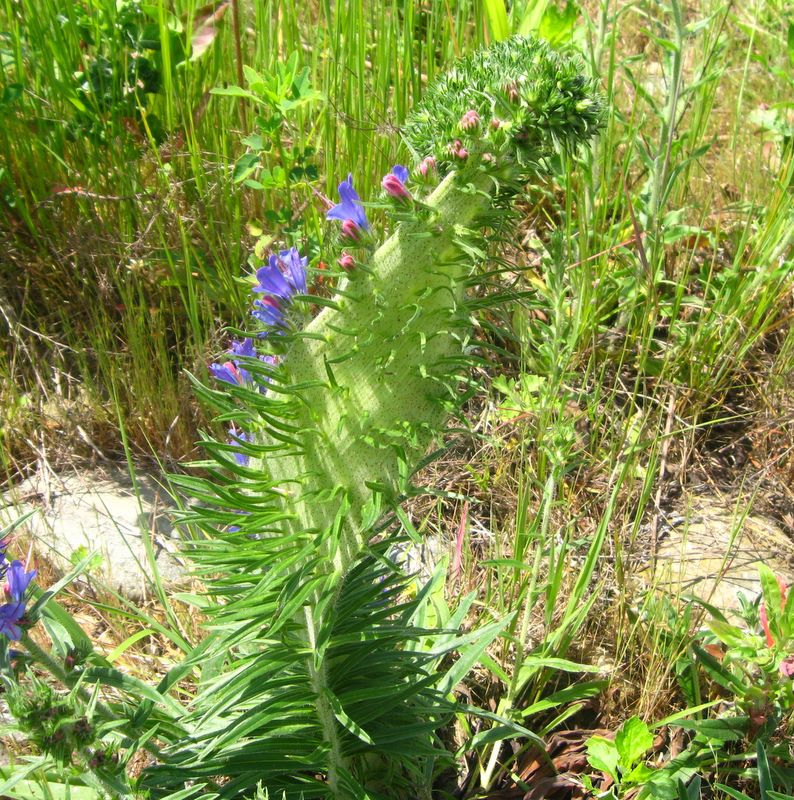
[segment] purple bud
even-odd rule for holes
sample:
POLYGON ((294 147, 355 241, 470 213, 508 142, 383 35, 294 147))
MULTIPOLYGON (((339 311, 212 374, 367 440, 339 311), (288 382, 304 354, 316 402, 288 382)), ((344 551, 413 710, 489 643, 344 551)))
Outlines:
POLYGON ((361 228, 356 222, 351 219, 347 219, 342 222, 341 229, 342 239, 356 243, 361 240, 363 233, 361 228))
POLYGON ((436 159, 432 156, 427 156, 420 163, 418 167, 418 171, 422 177, 427 177, 428 173, 434 170, 436 166, 436 159))
POLYGON ((464 113, 459 122, 460 128, 465 131, 474 131, 479 125, 481 120, 479 115, 475 110, 471 109, 464 113))
POLYGON ((338 260, 338 264, 343 270, 350 271, 355 268, 355 260, 351 254, 344 252, 338 260))
POLYGON ((394 173, 389 173, 383 178, 382 183, 383 188, 389 196, 402 203, 411 202, 411 195, 399 178, 394 173))

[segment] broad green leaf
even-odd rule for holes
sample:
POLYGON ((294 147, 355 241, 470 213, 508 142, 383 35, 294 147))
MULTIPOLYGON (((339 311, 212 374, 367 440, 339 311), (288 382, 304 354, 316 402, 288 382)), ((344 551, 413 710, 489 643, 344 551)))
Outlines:
POLYGON ((586 742, 587 759, 591 766, 611 776, 616 782, 619 780, 618 769, 618 765, 620 757, 615 742, 599 736, 593 736, 586 742))
POLYGON ((746 636, 739 628, 728 623, 717 620, 710 620, 707 625, 723 643, 730 647, 735 647, 744 645, 746 641, 746 636))
POLYGON ((260 157, 255 153, 246 153, 241 156, 235 164, 233 171, 233 179, 235 183, 239 183, 243 181, 255 171, 260 164, 260 157))
POLYGON ((647 783, 656 772, 656 770, 644 763, 639 763, 631 770, 622 776, 621 781, 623 785, 641 785, 647 783))
POLYGON ((576 2, 572 0, 567 0, 565 7, 560 11, 554 3, 548 6, 543 16, 537 35, 554 46, 566 44, 572 40, 576 23, 580 10, 576 2))
POLYGON ((640 760, 653 745, 653 735, 647 725, 638 717, 634 716, 622 724, 616 734, 615 743, 620 759, 620 764, 623 769, 627 770, 640 760))

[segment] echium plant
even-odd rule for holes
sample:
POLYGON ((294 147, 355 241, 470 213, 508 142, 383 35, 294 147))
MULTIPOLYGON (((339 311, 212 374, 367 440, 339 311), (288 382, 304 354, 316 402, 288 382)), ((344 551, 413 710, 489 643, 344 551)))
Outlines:
POLYGON ((397 165, 381 184, 396 226, 381 244, 349 176, 339 187, 340 201, 327 215, 341 224, 334 297, 307 294, 307 264, 295 248, 274 255, 256 275, 254 316, 261 327, 255 336, 235 343, 229 360, 212 368, 219 388, 198 390, 221 410, 220 420, 231 424, 229 441, 205 441, 211 459, 200 463, 211 477, 181 480, 199 502, 188 517, 198 530, 189 551, 216 602, 208 613, 220 655, 208 663, 192 715, 193 735, 167 750, 142 781, 157 795, 169 787, 181 796, 232 797, 251 795, 259 785, 273 798, 425 797, 442 748, 434 733, 448 715, 450 686, 437 676, 442 653, 469 638, 445 636, 438 646, 421 626, 418 611, 425 598, 405 591, 406 579, 389 557, 389 548, 406 520, 399 503, 417 490, 410 481, 473 390, 472 367, 483 363, 472 320, 486 302, 476 289, 495 275, 478 271, 491 241, 504 236, 515 194, 546 169, 549 157, 587 141, 599 127, 602 110, 595 84, 543 43, 517 37, 463 60, 429 89, 405 127, 405 140, 417 163, 412 170, 397 165))

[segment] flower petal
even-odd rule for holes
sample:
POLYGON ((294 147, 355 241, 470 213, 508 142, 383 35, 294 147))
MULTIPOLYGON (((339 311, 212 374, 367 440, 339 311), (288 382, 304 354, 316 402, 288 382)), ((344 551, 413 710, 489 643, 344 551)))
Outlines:
POLYGON ((26 572, 24 565, 19 560, 14 560, 9 567, 6 574, 9 594, 14 601, 21 601, 24 594, 29 584, 37 574, 37 570, 26 572))

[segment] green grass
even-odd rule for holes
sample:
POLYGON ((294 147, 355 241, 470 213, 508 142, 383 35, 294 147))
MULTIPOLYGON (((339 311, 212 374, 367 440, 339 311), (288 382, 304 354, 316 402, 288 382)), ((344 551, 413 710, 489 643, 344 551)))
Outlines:
MULTIPOLYGON (((473 499, 468 515, 491 532, 465 555, 462 585, 477 586, 482 620, 518 613, 485 662, 488 677, 473 691, 494 696, 497 710, 545 733, 564 717, 575 691, 542 705, 564 687, 554 659, 614 663, 614 673, 583 677, 587 681, 628 673, 641 689, 601 717, 611 727, 636 710, 656 719, 684 706, 672 674, 689 631, 662 636, 652 625, 666 613, 651 602, 642 609, 650 623, 634 620, 638 563, 648 552, 648 526, 658 519, 661 488, 682 481, 710 454, 715 435, 730 423, 752 438, 781 422, 790 406, 794 343, 791 326, 794 148, 755 127, 749 113, 791 94, 792 55, 785 36, 787 8, 770 0, 746 8, 708 0, 688 5, 604 1, 581 8, 569 46, 600 79, 610 109, 602 137, 574 163, 559 163, 555 179, 528 194, 515 236, 503 252, 527 298, 497 312, 513 335, 494 342, 506 354, 482 374, 484 393, 470 408, 477 433, 468 472, 452 458, 442 484, 473 499), (505 396, 498 377, 534 388, 505 396)), ((72 2, 6 0, 0 8, 0 89, 21 83, 20 98, 0 102, 0 339, 0 473, 9 481, 29 472, 43 453, 56 463, 100 452, 114 458, 156 456, 170 468, 193 453, 198 430, 212 423, 192 395, 185 371, 205 377, 205 365, 224 349, 223 328, 245 326, 247 260, 260 236, 281 237, 274 215, 283 212, 294 224, 290 235, 316 244, 324 228, 322 194, 335 198, 335 185, 352 170, 362 197, 374 196, 380 178, 395 162, 408 160, 398 128, 428 81, 455 57, 491 41, 488 4, 474 2, 241 3, 243 63, 267 74, 296 50, 323 99, 290 117, 286 146, 313 151, 316 185, 262 194, 233 181, 232 170, 256 110, 208 90, 238 82, 231 6, 205 55, 168 72, 131 134, 129 117, 88 105, 84 113, 94 130, 76 131, 76 72, 98 51, 76 27, 72 2), (157 138, 154 117, 168 134, 157 138)), ((152 27, 163 44, 162 61, 178 58, 168 27, 195 18, 201 2, 155 0, 152 27)), ((509 748, 500 742, 482 750, 474 770, 484 791, 510 779, 509 748)), ((106 53, 128 53, 118 33, 100 31, 101 21, 114 19, 116 1, 93 0, 92 35, 106 53)), ((451 500, 415 510, 415 523, 454 539, 451 500)), ((790 424, 773 452, 778 478, 792 468, 790 424)), ((502 24, 517 30, 529 4, 518 3, 502 24)))

